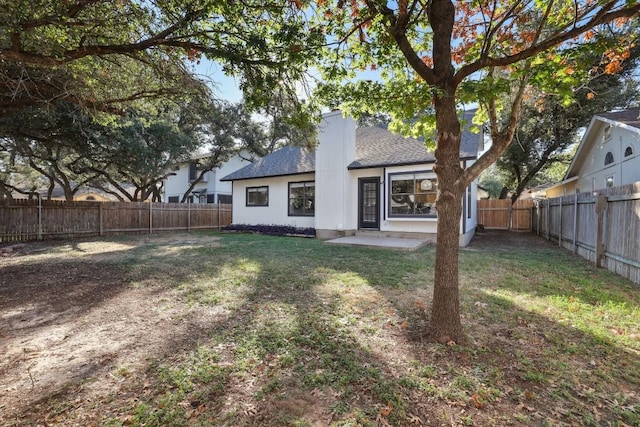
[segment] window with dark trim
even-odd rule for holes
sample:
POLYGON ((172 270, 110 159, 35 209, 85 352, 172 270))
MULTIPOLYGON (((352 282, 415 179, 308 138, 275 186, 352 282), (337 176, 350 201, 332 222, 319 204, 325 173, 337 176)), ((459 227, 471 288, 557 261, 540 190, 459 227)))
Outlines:
POLYGON ((389 174, 389 179, 388 190, 389 194, 388 211, 390 218, 397 217, 423 217, 428 218, 437 216, 436 212, 435 203, 438 183, 435 174, 427 172, 410 172, 404 173, 389 174))
POLYGON ((195 162, 190 162, 189 165, 189 181, 191 182, 195 180, 196 180, 198 174, 197 163, 195 162))
POLYGON ((291 216, 314 216, 315 210, 315 181, 306 181, 304 182, 290 182, 288 186, 288 196, 289 200, 288 215, 291 216))
POLYGON ((631 146, 627 146, 624 153, 624 157, 629 157, 633 155, 633 149, 631 146))
POLYGON ((179 196, 169 196, 168 199, 168 203, 179 203, 179 196))
POLYGON ((232 195, 230 194, 218 194, 218 204, 232 204, 232 195))
POLYGON ((607 152, 605 156, 604 165, 606 166, 610 164, 614 163, 614 158, 613 153, 609 151, 610 152, 607 152))
POLYGON ((211 204, 215 203, 215 194, 207 194, 206 199, 206 203, 211 204))
POLYGON ((268 198, 269 186, 262 186, 258 187, 246 187, 246 206, 268 206, 268 198))

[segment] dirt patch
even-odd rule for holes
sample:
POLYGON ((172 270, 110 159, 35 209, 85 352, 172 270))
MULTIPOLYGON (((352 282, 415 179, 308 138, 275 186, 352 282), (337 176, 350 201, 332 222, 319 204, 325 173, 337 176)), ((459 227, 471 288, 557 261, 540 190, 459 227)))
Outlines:
POLYGON ((554 244, 538 236, 534 233, 524 232, 513 232, 502 230, 487 230, 476 232, 470 243, 466 248, 468 250, 481 250, 489 248, 493 250, 500 250, 509 251, 514 249, 518 250, 529 249, 540 249, 553 247, 554 244))
POLYGON ((161 358, 202 337, 208 320, 226 315, 222 309, 202 308, 198 309, 187 307, 173 291, 148 284, 137 286, 132 284, 126 268, 118 266, 116 253, 130 247, 121 243, 100 243, 88 240, 70 243, 53 242, 28 244, 0 259, 0 418, 0 424, 32 420, 45 421, 55 424, 55 416, 49 412, 38 414, 39 408, 49 399, 59 394, 74 391, 81 401, 72 400, 62 411, 74 410, 102 396, 118 393, 130 372, 143 369, 151 358, 161 358), (76 255, 79 259, 69 258, 71 251, 76 255))

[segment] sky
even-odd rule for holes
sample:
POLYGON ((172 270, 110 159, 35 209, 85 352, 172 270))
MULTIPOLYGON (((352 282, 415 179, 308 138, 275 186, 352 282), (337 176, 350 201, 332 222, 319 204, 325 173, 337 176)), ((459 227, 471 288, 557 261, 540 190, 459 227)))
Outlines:
POLYGON ((211 83, 212 88, 216 97, 234 103, 242 101, 242 93, 235 78, 227 76, 224 74, 220 65, 203 57, 199 64, 195 65, 195 71, 199 76, 201 78, 211 83))

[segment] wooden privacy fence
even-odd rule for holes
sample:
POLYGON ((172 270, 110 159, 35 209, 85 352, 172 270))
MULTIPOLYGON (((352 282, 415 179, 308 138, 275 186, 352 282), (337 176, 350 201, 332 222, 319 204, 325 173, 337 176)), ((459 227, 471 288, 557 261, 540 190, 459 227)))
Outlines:
POLYGON ((628 278, 636 284, 640 284, 640 181, 634 184, 598 191, 596 195, 589 193, 584 193, 545 200, 540 200, 534 212, 534 226, 537 233, 549 240, 556 240, 559 246, 566 248, 593 262, 598 267, 602 267, 628 278))
POLYGON ((517 201, 512 205, 510 199, 499 199, 495 200, 478 200, 477 213, 477 224, 481 224, 486 229, 497 229, 517 231, 531 231, 533 226, 532 221, 532 212, 534 205, 534 201, 530 199, 517 201))
POLYGON ((231 224, 231 205, 130 202, 77 202, 34 200, 0 200, 0 242, 8 242, 89 236, 96 236, 131 233, 152 233, 158 231, 207 229, 216 229, 231 224))

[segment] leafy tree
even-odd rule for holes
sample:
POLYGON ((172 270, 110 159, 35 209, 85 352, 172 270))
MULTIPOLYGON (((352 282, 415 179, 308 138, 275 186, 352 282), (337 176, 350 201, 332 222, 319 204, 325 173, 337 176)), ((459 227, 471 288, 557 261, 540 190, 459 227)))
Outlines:
POLYGON ((633 41, 621 36, 615 38, 617 44, 608 46, 602 39, 592 37, 591 30, 605 28, 620 31, 624 18, 636 16, 640 10, 640 3, 620 0, 614 1, 541 2, 532 0, 455 2, 447 0, 385 2, 373 0, 317 2, 317 25, 332 36, 322 65, 323 77, 327 83, 320 88, 320 94, 332 100, 350 114, 386 112, 392 117, 391 128, 413 136, 426 136, 435 148, 435 172, 438 178, 438 194, 437 198, 438 226, 433 298, 430 325, 433 338, 439 341, 466 342, 466 337, 461 323, 459 305, 458 250, 462 197, 466 189, 490 163, 494 163, 511 142, 519 121, 521 101, 530 86, 561 95, 562 102, 571 102, 574 82, 588 77, 589 68, 582 65, 580 51, 589 50, 603 54, 608 72, 614 72, 633 41), (492 147, 470 167, 462 169, 459 159, 461 129, 459 109, 472 102, 479 104, 478 123, 487 120, 492 140, 492 147), (362 79, 351 82, 364 70, 375 71, 380 79, 373 81, 362 79), (500 110, 506 111, 507 120, 499 121, 500 110))
POLYGON ((249 100, 260 106, 275 87, 285 88, 289 95, 295 93, 294 83, 306 69, 313 50, 305 48, 322 42, 322 32, 309 30, 296 2, 246 0, 242 2, 162 0, 100 0, 46 1, 18 0, 4 3, 0 11, 0 107, 15 108, 53 100, 64 99, 92 109, 117 110, 121 103, 138 99, 179 93, 192 84, 184 84, 194 80, 184 61, 195 63, 203 56, 220 63, 226 73, 236 75, 249 100))
MULTIPOLYGON (((529 185, 537 185, 561 180, 562 176, 558 179, 558 171, 565 170, 572 158, 569 147, 577 141, 580 128, 586 127, 594 114, 616 108, 628 108, 638 101, 638 82, 634 80, 632 74, 636 67, 640 47, 635 47, 629 50, 629 57, 620 63, 621 70, 614 74, 599 73, 587 83, 574 87, 574 102, 568 105, 563 105, 555 94, 544 93, 530 94, 523 104, 520 123, 515 135, 515 142, 509 146, 497 162, 498 167, 505 179, 505 186, 511 189, 511 198, 514 203, 529 185)), ((587 52, 586 62, 592 61, 592 70, 597 70, 601 58, 594 58, 593 52, 587 52)))
POLYGON ((196 160, 191 159, 196 165, 199 173, 182 196, 181 203, 185 203, 197 184, 203 180, 206 173, 218 167, 241 149, 237 134, 247 132, 246 124, 250 123, 250 118, 241 105, 219 102, 221 103, 207 103, 196 108, 190 109, 191 119, 194 123, 194 135, 199 141, 198 147, 208 147, 207 153, 196 160))
POLYGON ((500 172, 496 170, 496 165, 492 165, 488 168, 484 170, 481 174, 479 178, 479 185, 483 187, 489 194, 489 198, 493 199, 497 199, 500 197, 502 190, 504 186, 503 181, 500 176, 500 172))
MULTIPOLYGON (((2 149, 12 158, 8 165, 8 171, 20 178, 20 185, 10 185, 10 176, 3 176, 3 187, 11 186, 14 191, 25 192, 21 187, 26 184, 25 179, 35 171, 44 179, 48 187, 47 198, 51 198, 53 190, 57 186, 63 190, 66 200, 71 201, 78 190, 93 179, 95 175, 78 173, 77 171, 88 160, 83 156, 81 147, 85 146, 89 137, 86 132, 92 121, 85 115, 79 115, 66 103, 59 103, 45 107, 31 107, 20 112, 22 113, 3 116, 0 120, 0 131, 4 135, 2 149)), ((34 184, 27 193, 34 193, 40 186, 36 181, 30 180, 34 184)))

